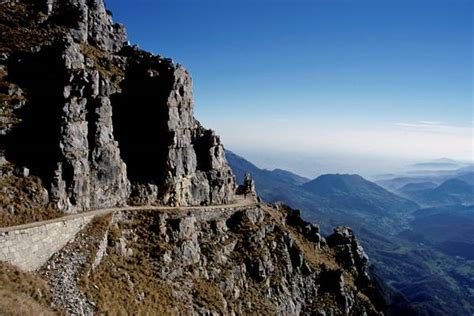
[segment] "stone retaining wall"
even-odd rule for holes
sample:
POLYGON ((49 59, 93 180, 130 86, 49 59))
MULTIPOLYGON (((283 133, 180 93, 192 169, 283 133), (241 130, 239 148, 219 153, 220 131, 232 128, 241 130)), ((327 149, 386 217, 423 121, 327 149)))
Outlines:
MULTIPOLYGON (((26 271, 32 271, 37 269, 47 262, 49 258, 63 247, 96 216, 100 216, 110 213, 126 211, 154 210, 159 211, 176 211, 176 208, 171 207, 147 206, 137 206, 133 207, 128 206, 122 207, 91 211, 87 213, 70 215, 57 219, 50 220, 39 223, 34 223, 11 227, 0 228, 0 261, 6 261, 26 271)), ((180 209, 182 211, 187 210, 189 214, 193 214, 196 218, 207 219, 243 208, 251 207, 256 205, 254 199, 248 200, 239 199, 236 203, 225 206, 225 205, 191 207, 180 209)), ((106 243, 101 246, 105 249, 106 243)))
POLYGON ((90 215, 80 216, 63 220, 51 222, 38 226, 8 230, 0 232, 0 261, 6 261, 26 271, 32 271, 37 269, 47 262, 52 255, 63 247, 83 228, 93 219, 96 214, 88 214, 90 215))

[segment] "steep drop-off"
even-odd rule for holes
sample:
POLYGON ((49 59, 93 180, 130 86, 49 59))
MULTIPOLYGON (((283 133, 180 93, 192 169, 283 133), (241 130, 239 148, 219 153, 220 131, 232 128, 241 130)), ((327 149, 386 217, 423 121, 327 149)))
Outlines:
POLYGON ((388 307, 379 292, 376 282, 369 276, 366 255, 349 229, 339 228, 325 240, 320 236, 318 227, 301 220, 298 213, 282 205, 273 206, 261 204, 253 207, 223 208, 219 211, 203 209, 176 210, 167 212, 141 211, 120 212, 93 222, 71 243, 51 258, 38 273, 49 283, 54 304, 69 314, 95 313, 124 314, 242 315, 269 313, 273 315, 378 315, 388 307))

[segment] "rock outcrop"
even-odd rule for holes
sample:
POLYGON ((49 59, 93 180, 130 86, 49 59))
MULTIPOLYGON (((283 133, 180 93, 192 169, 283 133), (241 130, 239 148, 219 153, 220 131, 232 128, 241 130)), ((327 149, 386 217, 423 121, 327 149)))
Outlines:
POLYGON ((237 191, 238 194, 248 195, 246 194, 257 196, 256 189, 255 181, 253 180, 251 175, 250 173, 246 173, 245 175, 243 184, 238 186, 237 191))
POLYGON ((368 282, 370 278, 366 269, 368 261, 368 257, 364 250, 354 235, 351 229, 347 227, 338 227, 334 229, 334 233, 326 239, 328 245, 336 250, 336 257, 340 264, 349 269, 352 269, 358 280, 362 282, 368 282))
MULTIPOLYGON (((320 236, 318 227, 302 220, 297 212, 283 205, 258 204, 250 207, 223 208, 218 212, 206 209, 190 209, 177 212, 131 211, 117 212, 107 226, 105 218, 92 224, 71 243, 53 257, 40 271, 50 286, 54 302, 69 314, 156 314, 225 315, 269 314, 274 315, 382 315, 386 308, 385 301, 373 290, 377 283, 368 276, 364 284, 358 283, 359 273, 367 268, 367 261, 341 261, 334 256, 338 246, 320 236)), ((358 242, 351 236, 351 243, 358 242)), ((346 235, 341 243, 346 244, 346 235)))
POLYGON ((70 33, 76 42, 83 43, 88 43, 100 49, 112 52, 118 51, 126 44, 127 40, 125 29, 122 25, 113 22, 111 12, 105 9, 103 0, 44 0, 36 2, 36 5, 41 8, 43 12, 47 14, 48 18, 54 21, 55 24, 68 28, 70 33))
POLYGON ((31 170, 31 175, 39 177, 49 193, 49 201, 57 208, 66 212, 73 212, 133 203, 188 205, 223 204, 232 200, 235 189, 235 179, 225 159, 223 146, 214 132, 203 128, 193 115, 192 81, 188 71, 168 59, 150 54, 128 45, 123 26, 114 23, 102 0, 26 1, 8 1, 2 4, 2 51, 0 63, 2 114, 0 151, 7 161, 31 170))

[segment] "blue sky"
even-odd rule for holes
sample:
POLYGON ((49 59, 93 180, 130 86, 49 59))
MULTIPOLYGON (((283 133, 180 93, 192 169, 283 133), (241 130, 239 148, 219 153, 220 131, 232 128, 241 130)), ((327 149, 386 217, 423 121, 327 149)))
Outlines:
POLYGON ((197 118, 207 126, 217 130, 226 145, 237 151, 277 151, 377 156, 392 158, 428 159, 444 156, 462 159, 472 159, 473 135, 472 74, 473 2, 469 0, 380 0, 376 1, 324 0, 263 0, 259 1, 239 0, 108 0, 107 5, 113 12, 115 21, 126 24, 131 42, 155 53, 173 58, 177 62, 184 64, 193 76, 197 118))

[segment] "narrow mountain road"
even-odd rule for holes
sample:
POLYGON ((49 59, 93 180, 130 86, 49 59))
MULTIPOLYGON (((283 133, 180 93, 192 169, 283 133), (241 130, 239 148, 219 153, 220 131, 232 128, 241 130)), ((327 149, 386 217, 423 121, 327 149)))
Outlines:
POLYGON ((25 224, 0 228, 0 233, 25 229, 41 226, 47 224, 64 221, 80 217, 95 215, 103 215, 114 212, 123 211, 145 211, 149 210, 154 211, 172 211, 181 212, 189 210, 215 210, 229 208, 234 208, 252 206, 256 205, 257 203, 254 197, 246 198, 236 196, 234 203, 221 205, 197 206, 169 207, 171 206, 155 206, 151 205, 141 206, 128 206, 109 208, 99 209, 77 213, 43 221, 39 221, 25 224))

